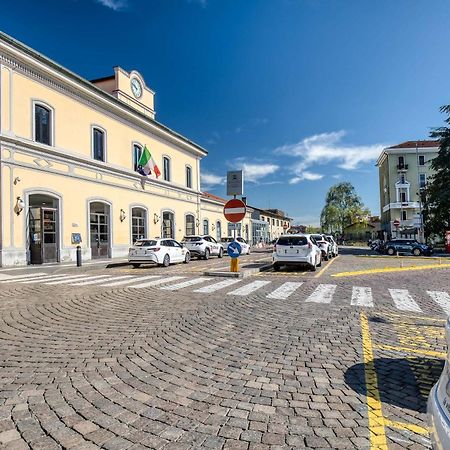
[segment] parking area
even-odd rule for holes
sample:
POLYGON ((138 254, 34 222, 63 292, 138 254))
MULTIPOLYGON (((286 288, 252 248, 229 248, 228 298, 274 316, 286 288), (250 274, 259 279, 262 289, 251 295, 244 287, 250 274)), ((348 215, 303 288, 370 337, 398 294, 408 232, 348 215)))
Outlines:
MULTIPOLYGON (((450 310, 449 268, 443 267, 427 271, 375 272, 339 277, 335 274, 354 271, 363 260, 365 270, 386 266, 387 261, 342 253, 313 273, 302 268, 262 272, 254 276, 237 280, 203 276, 204 269, 227 267, 229 258, 193 261, 168 267, 143 266, 135 269, 128 265, 45 268, 0 272, 0 442, 4 448, 74 448, 239 449, 256 450, 309 448, 408 449, 430 448, 425 412, 427 393, 438 378, 445 358, 444 321, 450 310)), ((241 257, 241 265, 270 262, 272 254, 263 252, 241 257)))

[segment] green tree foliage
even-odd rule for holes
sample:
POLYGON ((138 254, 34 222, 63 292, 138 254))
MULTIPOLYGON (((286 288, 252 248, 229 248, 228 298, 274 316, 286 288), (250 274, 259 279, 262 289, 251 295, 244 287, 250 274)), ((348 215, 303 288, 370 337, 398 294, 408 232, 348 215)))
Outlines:
POLYGON ((327 194, 324 207, 321 213, 321 224, 323 231, 342 234, 344 227, 356 222, 363 223, 367 223, 370 212, 363 204, 360 198, 356 193, 355 189, 351 183, 347 182, 343 182, 332 186, 329 190, 327 194))
MULTIPOLYGON (((424 203, 423 213, 425 228, 425 232, 427 236, 436 236, 442 239, 444 235, 445 230, 450 230, 450 129, 447 125, 434 129, 430 134, 430 136, 439 140, 440 144, 438 156, 432 160, 431 167, 435 172, 427 184, 426 190, 422 194, 422 199, 424 203)), ((441 112, 448 115, 444 122, 450 126, 450 105, 441 107, 441 112)))

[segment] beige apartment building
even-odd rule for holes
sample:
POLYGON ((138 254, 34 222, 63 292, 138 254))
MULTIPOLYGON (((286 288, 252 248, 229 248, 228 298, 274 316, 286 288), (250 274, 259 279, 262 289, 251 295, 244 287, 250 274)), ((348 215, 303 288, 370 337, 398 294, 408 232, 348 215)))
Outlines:
MULTIPOLYGON (((0 33, 0 141, 1 163, 0 193, 1 229, 0 243, 1 265, 6 266, 71 261, 75 260, 76 245, 80 243, 84 259, 124 257, 129 247, 138 237, 172 237, 180 240, 184 235, 201 234, 206 231, 216 237, 227 234, 228 225, 222 214, 223 202, 202 193, 200 189, 200 161, 208 154, 205 149, 155 120, 154 94, 138 71, 128 72, 119 67, 114 67, 114 74, 105 78, 88 81, 7 35, 0 33), (137 172, 139 158, 145 145, 150 151, 161 172, 161 177, 144 177, 137 172)), ((246 223, 250 224, 250 212, 246 223)))
POLYGON ((422 206, 420 195, 421 190, 425 188, 427 180, 434 174, 429 162, 437 156, 439 149, 439 142, 432 140, 424 140, 422 141, 409 141, 384 149, 378 159, 377 164, 379 171, 379 181, 381 220, 381 229, 387 237, 405 237, 423 240, 422 206))
POLYGON ((254 244, 258 243, 258 239, 265 241, 271 241, 279 237, 287 232, 291 226, 292 218, 286 216, 284 212, 278 209, 262 209, 252 206, 253 211, 252 214, 252 219, 254 231, 254 244), (259 235, 255 232, 259 228, 261 231, 259 235), (268 224, 264 227, 263 227, 264 224, 268 224))

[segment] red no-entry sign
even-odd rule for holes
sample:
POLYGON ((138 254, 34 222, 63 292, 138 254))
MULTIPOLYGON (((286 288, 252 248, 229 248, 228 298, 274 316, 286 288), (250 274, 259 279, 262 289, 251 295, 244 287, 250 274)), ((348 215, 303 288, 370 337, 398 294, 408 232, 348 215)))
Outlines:
POLYGON ((399 227, 400 226, 400 222, 397 218, 396 220, 394 220, 393 224, 395 227, 399 227))
POLYGON ((224 215, 227 221, 234 223, 240 222, 245 216, 246 212, 246 207, 245 203, 241 200, 237 199, 232 199, 227 202, 224 207, 224 215))

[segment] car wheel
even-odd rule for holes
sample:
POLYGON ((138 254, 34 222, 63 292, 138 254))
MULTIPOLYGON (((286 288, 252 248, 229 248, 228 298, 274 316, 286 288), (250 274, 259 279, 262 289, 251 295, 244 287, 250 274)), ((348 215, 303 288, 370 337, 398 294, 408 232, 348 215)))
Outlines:
POLYGON ((280 265, 276 263, 274 263, 273 266, 273 268, 275 272, 279 272, 280 270, 280 265))
POLYGON ((319 263, 318 262, 317 267, 321 267, 322 265, 322 258, 320 258, 319 263))
POLYGON ((189 251, 188 253, 186 253, 184 261, 185 264, 189 263, 191 258, 189 251))
POLYGON ((419 248, 415 248, 413 251, 413 255, 415 256, 419 256, 423 253, 422 252, 419 248))
POLYGON ((208 248, 206 248, 204 256, 205 261, 206 260, 208 260, 210 255, 210 252, 208 248))
POLYGON ((137 263, 134 263, 132 264, 133 268, 139 268, 141 264, 137 263))
POLYGON ((395 249, 393 247, 389 247, 387 250, 387 254, 392 256, 393 255, 395 254, 395 249))
POLYGON ((326 261, 330 260, 329 259, 329 256, 330 255, 326 254, 323 259, 326 261))
POLYGON ((163 262, 162 266, 167 267, 170 265, 170 258, 168 254, 167 253, 164 257, 163 262))
POLYGON ((223 250, 224 249, 220 248, 218 258, 222 258, 223 256, 223 250))

